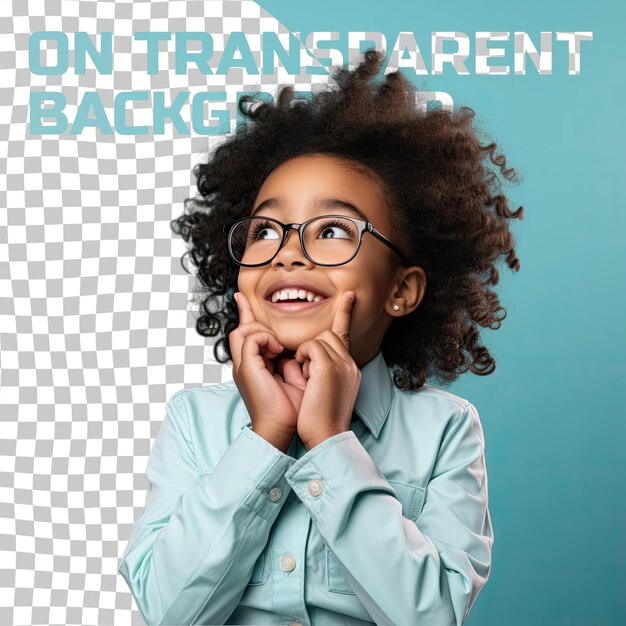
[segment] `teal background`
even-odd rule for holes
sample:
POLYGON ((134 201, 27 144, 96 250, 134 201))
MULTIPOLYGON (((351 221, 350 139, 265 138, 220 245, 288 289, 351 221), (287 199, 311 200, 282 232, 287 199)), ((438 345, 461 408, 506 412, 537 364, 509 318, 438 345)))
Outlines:
MULTIPOLYGON (((479 410, 485 433, 491 514, 495 537, 491 577, 481 592, 466 623, 470 625, 614 625, 626 623, 626 506, 626 424, 621 393, 626 383, 626 330, 622 320, 625 308, 626 230, 625 88, 623 34, 626 24, 625 5, 615 2, 459 2, 438 3, 352 0, 307 3, 263 0, 259 4, 292 31, 383 32, 391 47, 399 31, 413 31, 430 70, 430 31, 461 31, 473 38, 475 31, 527 31, 538 48, 541 31, 593 31, 593 40, 581 44, 581 75, 568 75, 566 43, 553 40, 553 75, 540 76, 529 58, 525 76, 474 76, 472 56, 468 59, 469 75, 457 76, 449 64, 442 76, 419 76, 421 89, 448 91, 456 105, 471 105, 485 133, 497 142, 510 164, 524 177, 522 183, 505 189, 513 209, 523 204, 526 218, 511 221, 522 269, 516 274, 501 264, 501 280, 496 289, 508 314, 499 331, 483 330, 483 340, 496 359, 497 370, 487 378, 467 374, 447 389, 469 399, 479 410)), ((512 40, 491 44, 511 51, 501 59, 492 59, 489 65, 513 65, 512 40)))

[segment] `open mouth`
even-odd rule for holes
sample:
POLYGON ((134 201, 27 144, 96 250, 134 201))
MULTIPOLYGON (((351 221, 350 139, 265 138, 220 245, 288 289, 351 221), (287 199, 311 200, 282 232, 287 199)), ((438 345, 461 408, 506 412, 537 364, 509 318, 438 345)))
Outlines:
POLYGON ((323 294, 300 286, 298 287, 285 287, 276 289, 274 292, 267 295, 266 300, 275 309, 287 312, 297 312, 315 308, 331 298, 323 294))
POLYGON ((273 302, 270 300, 265 300, 269 305, 275 309, 287 312, 296 312, 315 308, 330 300, 330 298, 324 298, 316 302, 314 301, 301 300, 295 301, 280 300, 273 302))

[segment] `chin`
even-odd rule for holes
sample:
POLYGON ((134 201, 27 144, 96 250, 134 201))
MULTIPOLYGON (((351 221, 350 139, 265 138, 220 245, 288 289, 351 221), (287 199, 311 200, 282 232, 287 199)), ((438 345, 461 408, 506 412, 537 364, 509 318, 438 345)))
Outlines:
POLYGON ((320 331, 304 332, 300 329, 295 332, 280 332, 275 328, 268 326, 274 332, 277 339, 284 348, 284 349, 279 356, 284 357, 293 357, 301 344, 317 336, 320 331))
POLYGON ((290 341, 284 341, 280 336, 276 335, 278 340, 285 349, 279 353, 278 358, 282 358, 287 357, 291 358, 294 357, 296 352, 301 344, 304 340, 294 342, 290 341))

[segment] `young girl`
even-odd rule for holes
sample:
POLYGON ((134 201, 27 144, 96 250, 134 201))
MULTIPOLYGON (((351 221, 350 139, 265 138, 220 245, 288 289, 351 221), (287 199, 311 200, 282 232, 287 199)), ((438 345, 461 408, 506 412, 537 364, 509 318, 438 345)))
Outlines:
POLYGON ((495 193, 500 180, 486 161, 496 164, 507 179, 515 176, 501 155, 494 158, 495 144, 481 145, 472 126, 473 110, 416 112, 412 85, 398 72, 388 74, 381 86, 370 85, 385 55, 371 49, 356 70, 338 69, 334 75, 340 89, 319 92, 309 101, 294 102, 292 88, 283 88, 276 103, 245 110, 243 97, 239 109, 253 121, 217 149, 210 162, 196 166, 200 198, 190 199, 173 227, 186 241, 205 295, 197 329, 204 336, 220 336, 214 355, 222 344, 233 364, 233 381, 178 391, 167 403, 165 420, 151 450, 147 470, 149 488, 144 510, 135 523, 119 567, 147 624, 226 624, 443 626, 462 624, 490 574, 494 536, 489 511, 484 438, 478 411, 468 400, 426 383, 428 376, 446 384, 468 370, 486 376, 495 370, 494 360, 479 340, 480 327, 498 328, 506 313, 490 286, 498 282, 497 260, 504 254, 510 269, 520 269, 507 220, 523 217, 523 208, 510 213, 505 195, 495 193))

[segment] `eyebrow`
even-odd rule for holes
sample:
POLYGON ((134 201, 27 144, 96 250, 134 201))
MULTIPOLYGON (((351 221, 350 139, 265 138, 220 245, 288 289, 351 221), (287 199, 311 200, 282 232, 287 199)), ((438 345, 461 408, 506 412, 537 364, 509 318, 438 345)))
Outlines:
MULTIPOLYGON (((369 222, 368 217, 355 206, 352 204, 343 200, 335 198, 315 198, 312 204, 313 208, 321 208, 325 210, 334 208, 338 208, 358 214, 363 219, 369 222)), ((273 209, 282 210, 282 205, 280 199, 275 198, 271 198, 264 201, 258 205, 251 215, 251 216, 264 209, 273 209)))

